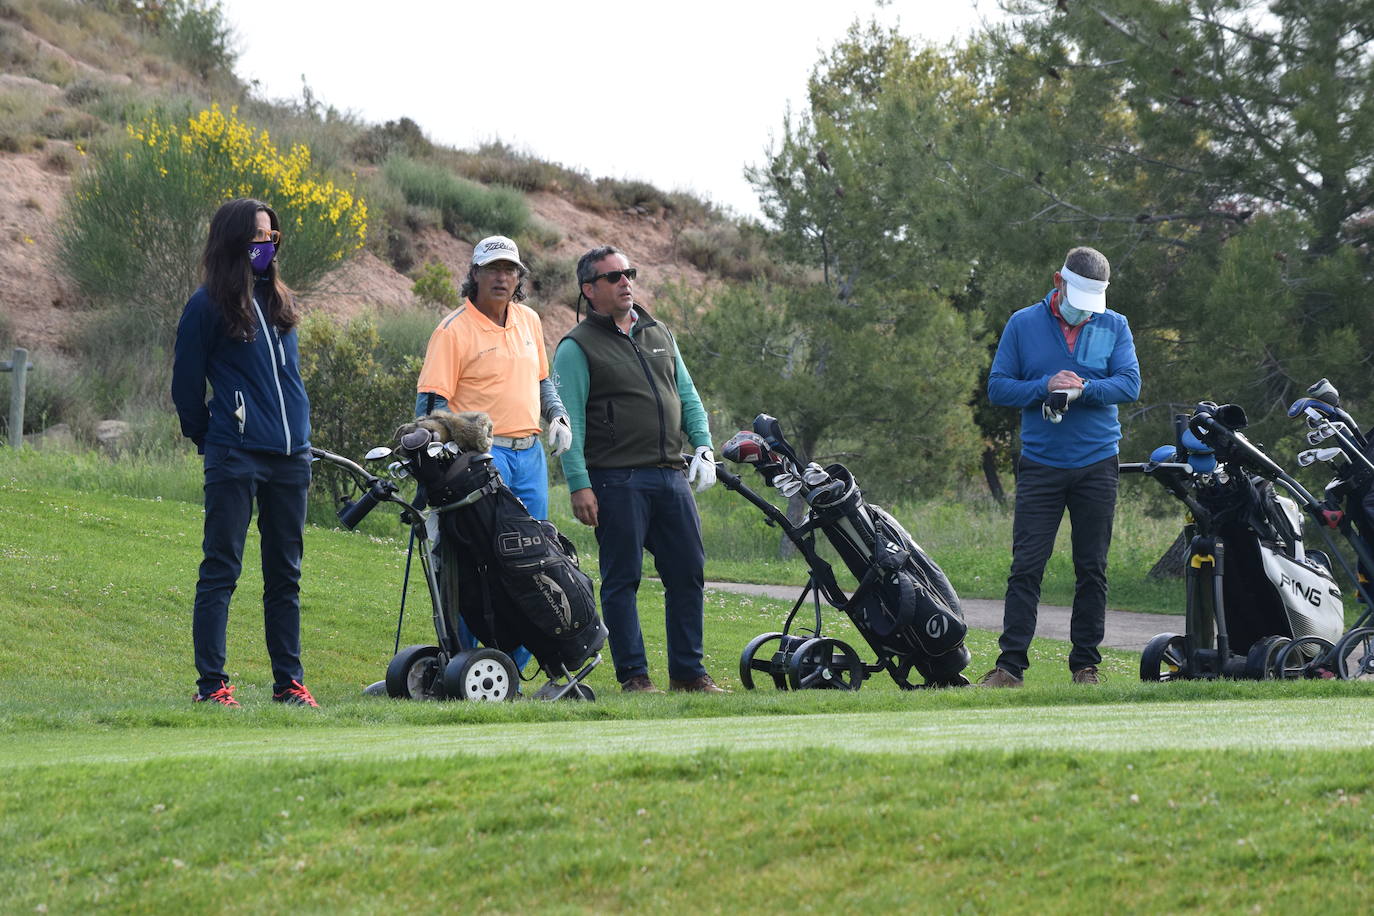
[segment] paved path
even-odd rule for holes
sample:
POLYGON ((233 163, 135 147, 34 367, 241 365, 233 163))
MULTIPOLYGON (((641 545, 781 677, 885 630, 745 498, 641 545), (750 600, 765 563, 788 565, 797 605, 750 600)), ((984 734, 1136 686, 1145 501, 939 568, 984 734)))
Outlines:
MULTIPOLYGON (((1162 632, 1183 633, 1184 625, 1182 615, 1165 615, 1113 610, 1108 609, 1103 647, 1140 652, 1151 637, 1162 632)), ((963 598, 961 602, 966 620, 970 626, 1000 633, 1002 628, 1003 601, 998 600, 963 598)), ((1035 633, 1039 637, 1069 641, 1070 608, 1041 604, 1035 633)), ((707 581, 707 589, 795 601, 801 591, 800 587, 707 581)))

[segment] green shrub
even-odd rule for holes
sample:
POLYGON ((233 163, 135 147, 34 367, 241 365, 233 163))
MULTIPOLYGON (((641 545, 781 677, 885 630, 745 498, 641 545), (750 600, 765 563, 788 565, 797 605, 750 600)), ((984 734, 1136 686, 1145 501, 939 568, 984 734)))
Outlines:
POLYGON ((472 241, 489 234, 516 235, 524 231, 530 220, 529 211, 522 194, 513 188, 501 187, 486 187, 458 176, 441 166, 394 154, 387 160, 384 170, 387 179, 399 188, 408 203, 436 208, 441 214, 445 230, 458 237, 470 236, 472 241))
MULTIPOLYGON (((157 36, 172 58, 202 79, 218 74, 231 74, 237 55, 232 46, 232 32, 224 17, 221 5, 217 0, 162 0, 156 6, 160 8, 160 17, 154 21, 157 36)), ((152 8, 155 4, 147 4, 147 8, 152 8)))
MULTIPOLYGON (((35 368, 26 374, 25 387, 24 434, 39 432, 58 421, 72 423, 76 409, 82 400, 77 366, 71 358, 55 351, 34 350, 29 353, 28 361, 35 368)), ((9 406, 14 376, 11 372, 0 373, 0 442, 7 442, 9 435, 9 406)), ((0 326, 0 343, 4 343, 0 353, 0 361, 9 362, 12 358, 13 347, 4 342, 7 338, 4 328, 0 326)))
POLYGON ((431 261, 418 272, 412 288, 417 297, 423 302, 449 309, 456 308, 461 301, 452 273, 446 266, 436 261, 431 261))
POLYGON ((465 176, 485 184, 505 185, 529 192, 536 191, 567 192, 576 189, 587 190, 593 188, 593 182, 586 174, 540 159, 532 154, 521 152, 499 141, 483 143, 476 151, 459 151, 455 156, 458 171, 465 176))
POLYGON ((352 143, 352 155, 363 161, 376 164, 382 163, 395 153, 413 158, 427 156, 433 152, 434 148, 417 123, 408 117, 367 128, 352 143))
MULTIPOLYGON (((301 373, 311 404, 312 444, 358 461, 372 446, 391 443, 396 427, 412 417, 419 363, 390 369, 380 357, 381 343, 375 322, 367 315, 341 325, 324 315, 308 315, 300 330, 301 373)), ((315 491, 331 506, 337 506, 340 497, 352 493, 352 485, 340 474, 322 474, 315 491)))
POLYGON ((375 319, 379 342, 377 357, 388 369, 410 374, 412 390, 418 378, 419 364, 426 353, 428 342, 443 314, 428 306, 416 306, 381 313, 375 319))

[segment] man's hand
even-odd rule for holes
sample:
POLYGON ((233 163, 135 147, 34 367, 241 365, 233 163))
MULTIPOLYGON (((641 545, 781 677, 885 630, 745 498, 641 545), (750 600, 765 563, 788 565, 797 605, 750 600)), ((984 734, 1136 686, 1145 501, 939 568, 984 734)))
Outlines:
POLYGON ((551 455, 556 458, 567 451, 572 445, 572 432, 567 417, 560 415, 550 421, 546 434, 546 445, 551 448, 551 455))
POLYGON ((710 446, 700 446, 696 450, 688 468, 687 479, 689 484, 695 484, 696 492, 703 492, 715 484, 717 477, 713 454, 710 446))
POLYGON ((594 491, 590 488, 584 488, 572 492, 570 496, 573 513, 579 522, 590 527, 596 527, 598 523, 598 503, 594 491))
POLYGON ((1082 389, 1084 385, 1084 380, 1071 370, 1061 370, 1049 379, 1047 383, 1047 393, 1059 390, 1072 389, 1082 389))

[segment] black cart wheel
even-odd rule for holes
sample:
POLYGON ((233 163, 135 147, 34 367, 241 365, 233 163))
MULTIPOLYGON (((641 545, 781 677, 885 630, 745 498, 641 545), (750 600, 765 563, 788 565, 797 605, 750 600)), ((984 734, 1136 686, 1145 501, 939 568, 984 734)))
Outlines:
POLYGON ((1334 647, 1332 642, 1324 638, 1315 636, 1305 636, 1294 640, 1281 648, 1277 653, 1271 668, 1272 676, 1277 679, 1289 679, 1331 677, 1336 676, 1336 672, 1323 664, 1334 647))
POLYGON ((443 670, 442 683, 445 695, 451 699, 493 701, 504 701, 512 699, 517 695, 516 686, 518 679, 514 663, 506 653, 490 648, 478 648, 461 652, 454 656, 443 670))
POLYGON ((833 689, 855 691, 859 690, 866 676, 864 665, 853 648, 840 640, 825 637, 807 640, 796 649, 788 660, 786 668, 788 685, 792 690, 815 689, 833 689))
POLYGON ((1279 651, 1291 641, 1287 637, 1272 635, 1257 641, 1252 645, 1247 655, 1245 666, 1245 676, 1250 679, 1265 680, 1273 677, 1273 664, 1279 651))
POLYGON ((746 690, 753 690, 755 686, 753 675, 755 671, 770 674, 777 689, 786 690, 787 686, 782 660, 778 658, 779 652, 788 639, 782 632, 770 632, 758 635, 748 643, 741 655, 739 666, 740 680, 746 690), (771 650, 766 650, 767 643, 778 641, 778 648, 771 650))
POLYGON ((1336 643, 1333 653, 1337 677, 1346 680, 1367 680, 1374 679, 1374 628, 1362 627, 1348 632, 1336 643))
POLYGON ((592 688, 584 684, 579 683, 575 685, 573 690, 569 691, 565 698, 571 700, 580 700, 588 702, 596 702, 596 695, 592 688))
POLYGON ((441 670, 439 662, 440 649, 436 646, 413 645, 403 649, 395 655, 388 666, 385 681, 387 695, 393 698, 423 700, 443 698, 440 681, 441 670))
POLYGON ((1181 679, 1185 676, 1186 658, 1184 637, 1173 633, 1162 633, 1152 638, 1147 644, 1142 652, 1140 667, 1140 679, 1146 682, 1167 682, 1181 679))

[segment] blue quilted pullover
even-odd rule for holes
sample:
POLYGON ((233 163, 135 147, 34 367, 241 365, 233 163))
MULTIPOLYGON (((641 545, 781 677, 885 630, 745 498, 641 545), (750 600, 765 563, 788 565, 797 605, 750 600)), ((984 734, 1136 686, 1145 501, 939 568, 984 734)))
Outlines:
POLYGON ((1001 337, 988 380, 988 397, 994 405, 1022 408, 1021 438, 1022 456, 1036 463, 1059 468, 1081 468, 1117 454, 1121 434, 1117 405, 1137 400, 1140 393, 1140 373, 1128 319, 1112 310, 1094 316, 1081 328, 1073 353, 1069 349, 1058 319, 1050 309, 1052 291, 1042 301, 1013 313, 1001 337), (1051 423, 1042 416, 1041 407, 1048 393, 1047 384, 1052 375, 1067 368, 1088 381, 1084 390, 1063 415, 1062 423, 1051 423))

